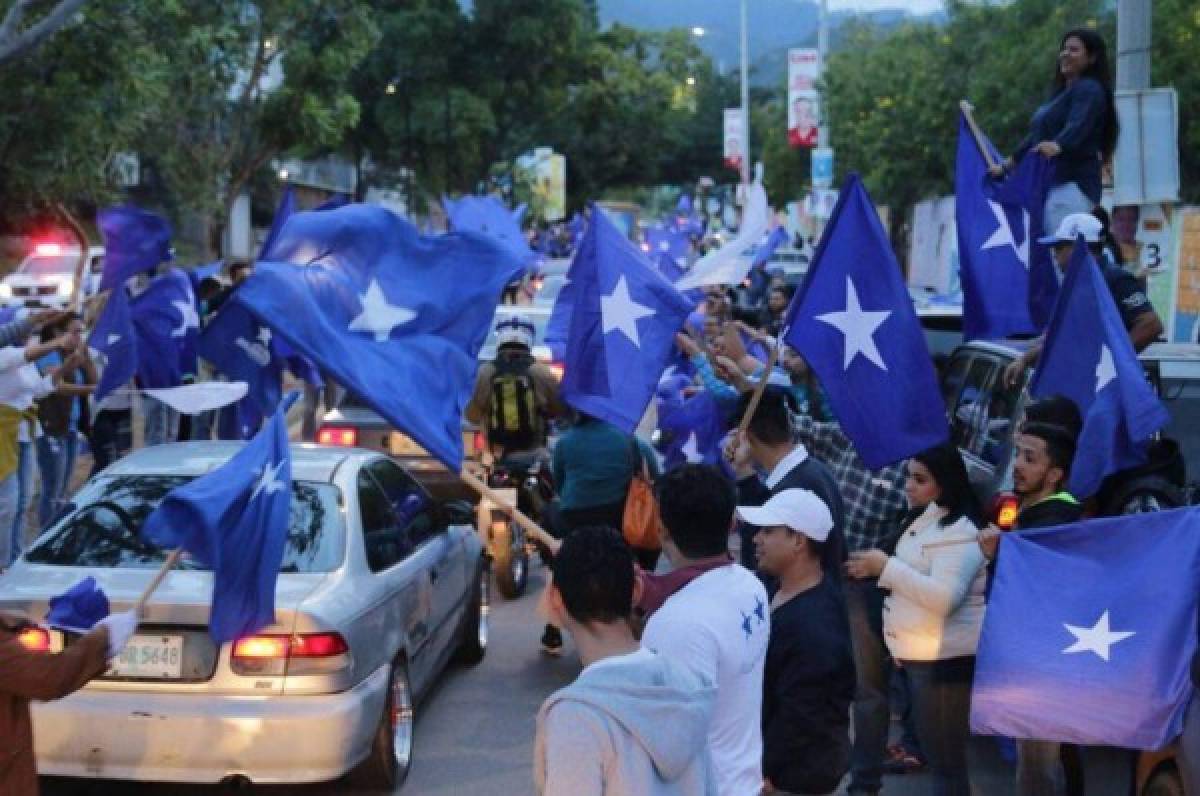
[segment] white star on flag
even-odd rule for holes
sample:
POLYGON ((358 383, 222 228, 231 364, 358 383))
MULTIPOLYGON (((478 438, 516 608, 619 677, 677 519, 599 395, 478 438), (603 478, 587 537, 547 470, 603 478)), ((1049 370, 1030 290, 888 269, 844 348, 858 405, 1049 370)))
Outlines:
POLYGON ((855 286, 851 278, 847 277, 847 302, 845 310, 816 316, 816 319, 835 327, 845 336, 844 370, 848 370, 855 357, 860 354, 884 371, 888 370, 872 336, 893 312, 889 311, 864 311, 861 307, 855 286))
POLYGON ((611 295, 601 297, 602 330, 605 334, 617 329, 623 334, 636 346, 640 349, 640 340, 637 328, 637 321, 641 318, 655 315, 654 309, 633 302, 624 274, 619 279, 611 295))
POLYGON ((273 467, 265 466, 262 470, 259 480, 251 496, 250 500, 254 500, 260 493, 264 493, 269 496, 283 488, 284 484, 277 476, 285 464, 282 460, 273 467))
POLYGON ((107 346, 111 346, 110 347, 122 339, 121 334, 112 333, 108 335, 107 342, 107 346))
POLYGON ((1134 631, 1110 631, 1109 613, 1106 609, 1097 622, 1093 627, 1078 627, 1063 622, 1064 626, 1077 640, 1069 647, 1063 650, 1063 654, 1070 654, 1091 651, 1106 662, 1110 660, 1110 648, 1117 643, 1135 635, 1134 631))
POLYGON ((1117 375, 1111 351, 1108 346, 1102 344, 1100 355, 1100 359, 1095 369, 1096 381, 1095 393, 1099 393, 1102 389, 1115 379, 1117 375))
POLYGON ((365 294, 360 297, 361 313, 353 319, 348 328, 352 331, 363 331, 371 333, 377 342, 386 342, 395 327, 409 322, 417 317, 416 313, 406 308, 390 304, 377 280, 373 278, 365 294))
POLYGON ((1026 269, 1029 270, 1029 214, 1027 210, 1022 209, 1022 219, 1024 234, 1023 242, 1019 245, 1015 241, 1014 234, 1002 205, 992 200, 987 200, 990 207, 999 225, 988 240, 981 246, 981 250, 1011 246, 1019 259, 1026 269))
POLYGON ((694 430, 681 448, 681 452, 685 455, 685 460, 689 463, 699 463, 703 462, 703 457, 698 448, 698 439, 694 430))
POLYGON ((195 328, 199 328, 199 318, 193 302, 189 301, 178 300, 171 303, 180 312, 181 320, 181 325, 177 328, 173 329, 171 333, 171 337, 185 337, 189 329, 195 328))

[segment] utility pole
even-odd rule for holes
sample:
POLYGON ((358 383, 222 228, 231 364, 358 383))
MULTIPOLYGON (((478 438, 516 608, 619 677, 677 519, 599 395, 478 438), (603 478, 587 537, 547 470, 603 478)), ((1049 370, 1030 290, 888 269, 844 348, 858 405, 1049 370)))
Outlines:
POLYGON ((747 0, 741 0, 740 9, 740 48, 741 70, 741 101, 743 136, 743 154, 741 166, 741 176, 743 185, 748 185, 750 181, 750 161, 751 157, 750 136, 749 86, 748 81, 749 68, 748 47, 748 19, 747 0))
POLYGON ((1150 87, 1152 7, 1151 0, 1117 0, 1117 51, 1116 90, 1131 90, 1146 89, 1150 87))
MULTIPOLYGON (((818 79, 822 78, 825 70, 829 43, 828 14, 828 0, 821 0, 819 7, 818 32, 818 79)), ((827 104, 824 96, 821 96, 819 104, 820 116, 818 131, 818 147, 825 148, 829 146, 829 137, 827 104)))

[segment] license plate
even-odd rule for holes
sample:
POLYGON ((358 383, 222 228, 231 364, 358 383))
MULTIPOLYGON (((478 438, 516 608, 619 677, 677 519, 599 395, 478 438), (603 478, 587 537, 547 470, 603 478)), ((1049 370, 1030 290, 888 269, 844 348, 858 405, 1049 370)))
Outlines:
POLYGON ((179 679, 182 673, 183 636, 156 636, 134 635, 118 656, 110 664, 105 676, 162 679, 179 679))
POLYGON ((428 456, 428 453, 418 444, 406 435, 399 432, 393 431, 389 437, 389 450, 392 455, 399 456, 428 456))

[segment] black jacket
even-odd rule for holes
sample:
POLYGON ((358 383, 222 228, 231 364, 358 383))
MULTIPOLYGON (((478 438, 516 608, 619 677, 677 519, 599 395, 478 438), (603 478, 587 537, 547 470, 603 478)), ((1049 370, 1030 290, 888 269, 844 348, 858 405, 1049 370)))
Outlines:
POLYGON ((1019 530, 1048 527, 1078 522, 1082 515, 1082 506, 1078 503, 1054 495, 1037 503, 1022 509, 1018 515, 1015 527, 1019 530))
POLYGON ((832 577, 825 577, 821 584, 790 599, 772 612, 770 638, 765 665, 762 717, 764 775, 777 789, 799 793, 824 793, 834 790, 850 765, 849 710, 855 691, 855 671, 845 602, 832 577))

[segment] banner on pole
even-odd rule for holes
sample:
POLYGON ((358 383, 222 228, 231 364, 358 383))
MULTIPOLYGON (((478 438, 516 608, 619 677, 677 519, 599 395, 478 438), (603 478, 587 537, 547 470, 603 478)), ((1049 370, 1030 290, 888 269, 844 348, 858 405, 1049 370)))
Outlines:
POLYGON ((788 140, 791 147, 815 147, 818 141, 819 99, 815 84, 820 70, 819 51, 812 48, 797 48, 788 50, 788 140))
POLYGON ((745 141, 742 112, 741 108, 726 108, 724 112, 724 132, 723 139, 724 143, 723 154, 725 165, 731 169, 740 170, 744 153, 744 145, 745 141))

